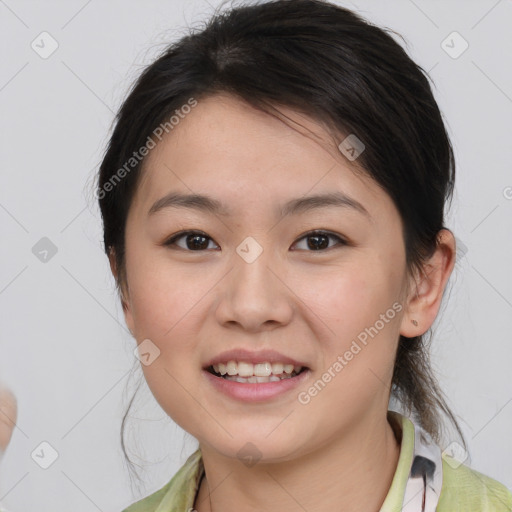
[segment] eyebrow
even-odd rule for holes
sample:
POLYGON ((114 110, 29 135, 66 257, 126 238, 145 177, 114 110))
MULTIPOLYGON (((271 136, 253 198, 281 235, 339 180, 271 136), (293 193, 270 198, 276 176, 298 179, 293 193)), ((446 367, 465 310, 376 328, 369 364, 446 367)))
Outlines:
MULTIPOLYGON (((294 215, 314 210, 328 207, 349 208, 359 212, 372 219, 371 215, 361 203, 342 192, 336 192, 307 196, 291 200, 286 203, 281 207, 280 212, 282 216, 294 215)), ((184 194, 176 192, 171 192, 155 202, 148 211, 148 216, 166 208, 186 208, 222 216, 232 216, 231 212, 223 203, 209 196, 198 194, 184 194)))

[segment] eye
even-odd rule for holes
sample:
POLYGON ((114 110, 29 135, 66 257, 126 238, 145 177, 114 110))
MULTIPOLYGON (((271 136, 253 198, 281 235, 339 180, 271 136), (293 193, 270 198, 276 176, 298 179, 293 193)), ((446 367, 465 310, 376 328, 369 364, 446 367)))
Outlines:
POLYGON ((311 240, 311 243, 306 243, 306 248, 312 249, 312 252, 318 252, 333 247, 329 247, 329 239, 334 239, 338 241, 338 245, 349 245, 344 239, 337 235, 324 231, 317 230, 308 233, 298 240, 311 240))
POLYGON ((213 241, 209 236, 202 232, 198 231, 183 231, 174 235, 163 243, 164 246, 176 246, 182 249, 192 251, 201 251, 207 249, 209 244, 208 240, 213 241), (179 240, 185 238, 185 246, 183 247, 176 243, 179 240))

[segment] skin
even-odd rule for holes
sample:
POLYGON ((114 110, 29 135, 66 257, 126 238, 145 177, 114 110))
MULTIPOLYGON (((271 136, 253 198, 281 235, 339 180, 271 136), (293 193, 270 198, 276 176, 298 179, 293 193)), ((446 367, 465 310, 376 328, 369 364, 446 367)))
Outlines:
POLYGON ((12 391, 5 387, 0 387, 0 457, 3 455, 11 439, 17 416, 17 401, 12 391))
MULTIPOLYGON (((292 127, 225 94, 203 99, 147 156, 143 176, 129 210, 126 229, 126 281, 123 292, 125 319, 138 344, 149 338, 161 352, 150 365, 141 365, 146 379, 158 403, 175 422, 200 441, 205 471, 195 503, 196 511, 296 511, 299 505, 309 512, 336 510, 378 511, 392 483, 400 449, 386 416, 394 360, 399 334, 410 337, 426 332, 437 315, 443 292, 454 264, 455 242, 450 230, 440 231, 438 248, 421 274, 407 274, 401 218, 390 197, 370 178, 354 173, 354 165, 333 146, 323 125, 284 107, 279 110, 298 123, 292 127), (302 387, 265 402, 245 403, 220 394, 204 377, 202 368, 209 359, 223 351, 239 347, 256 350, 269 347, 306 363, 312 373, 302 387), (306 406, 298 402, 297 393, 310 387, 350 346, 357 335, 376 322, 397 301, 403 308, 306 406), (370 217, 350 208, 327 207, 283 218, 277 208, 289 199, 338 190, 361 202, 370 217), (170 191, 206 194, 225 203, 233 212, 228 217, 182 208, 166 208, 148 216, 151 205, 170 191), (209 238, 199 240, 206 248, 199 251, 183 237, 172 247, 163 245, 173 234, 185 229, 204 231, 209 238), (317 249, 304 234, 321 228, 349 241, 346 245, 328 237, 329 249, 317 249), (250 235, 264 250, 250 265, 235 250, 250 235), (236 455, 248 441, 257 447, 261 459, 248 468, 236 455)), ((118 274, 111 254, 112 272, 118 274)))

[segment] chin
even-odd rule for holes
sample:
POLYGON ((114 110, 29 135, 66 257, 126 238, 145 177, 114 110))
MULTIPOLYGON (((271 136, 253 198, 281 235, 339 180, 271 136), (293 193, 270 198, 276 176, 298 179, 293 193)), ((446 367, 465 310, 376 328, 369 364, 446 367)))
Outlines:
POLYGON ((254 429, 254 432, 245 430, 243 435, 237 435, 227 439, 225 435, 223 441, 219 443, 219 437, 211 438, 203 438, 204 440, 200 442, 202 446, 207 445, 221 455, 228 458, 237 459, 244 463, 248 468, 258 463, 275 463, 293 460, 297 453, 296 448, 298 443, 285 434, 283 435, 272 435, 268 436, 259 429, 254 429))

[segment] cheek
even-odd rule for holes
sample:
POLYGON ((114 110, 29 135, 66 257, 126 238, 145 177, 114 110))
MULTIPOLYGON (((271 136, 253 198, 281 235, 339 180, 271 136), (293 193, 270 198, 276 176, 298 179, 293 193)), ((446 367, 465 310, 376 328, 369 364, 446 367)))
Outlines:
POLYGON ((338 265, 327 272, 323 269, 317 273, 310 273, 307 282, 297 280, 296 285, 300 287, 299 295, 309 309, 315 313, 309 316, 317 329, 317 337, 322 340, 323 352, 319 377, 330 382, 322 392, 323 398, 314 405, 327 412, 330 404, 336 404, 340 407, 355 410, 361 405, 360 414, 364 414, 364 406, 375 400, 386 400, 387 382, 391 377, 399 331, 399 323, 401 306, 398 302, 399 277, 388 261, 385 266, 378 256, 369 255, 352 259, 345 265, 338 265))
POLYGON ((321 367, 317 368, 316 380, 302 391, 303 404, 310 400, 305 409, 314 416, 325 418, 323 428, 335 430, 338 426, 339 419, 331 413, 336 409, 342 417, 348 410, 352 419, 366 414, 372 404, 386 402, 389 382, 391 378, 398 336, 399 314, 401 307, 396 298, 397 283, 394 276, 385 272, 383 268, 375 268, 376 260, 372 265, 368 262, 343 268, 338 267, 330 273, 320 272, 308 279, 309 286, 303 285, 298 294, 307 306, 304 310, 312 310, 310 317, 317 330, 316 336, 322 341, 322 358, 321 367))
POLYGON ((197 405, 191 398, 197 396, 197 377, 200 365, 197 352, 197 341, 201 335, 200 328, 203 323, 198 316, 200 312, 199 302, 210 286, 203 280, 194 284, 194 279, 188 278, 168 265, 157 265, 153 261, 153 265, 142 267, 134 275, 130 286, 131 304, 137 342, 149 339, 156 348, 150 345, 158 356, 148 365, 140 363, 145 379, 153 395, 164 411, 179 424, 190 428, 191 414, 197 405))
MULTIPOLYGON (((326 333, 332 340, 333 345, 343 344, 350 340, 379 320, 381 314, 386 314, 398 297, 399 284, 397 276, 386 268, 380 267, 377 259, 361 258, 356 262, 345 266, 339 265, 326 269, 313 270, 307 274, 309 279, 297 278, 294 287, 298 295, 307 307, 317 315, 317 324, 320 319, 326 328, 326 333)), ((394 309, 391 316, 396 316, 394 309)), ((386 325, 394 322, 388 321, 386 325)))
POLYGON ((171 264, 164 251, 146 249, 134 246, 127 249, 127 273, 130 291, 130 299, 131 311, 138 340, 148 338, 162 341, 172 335, 181 319, 186 320, 186 316, 193 313, 193 309, 204 293, 205 283, 187 275, 187 270, 171 264))

